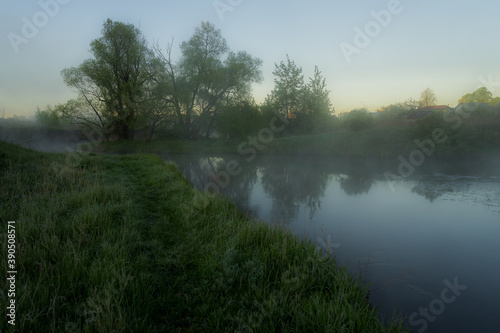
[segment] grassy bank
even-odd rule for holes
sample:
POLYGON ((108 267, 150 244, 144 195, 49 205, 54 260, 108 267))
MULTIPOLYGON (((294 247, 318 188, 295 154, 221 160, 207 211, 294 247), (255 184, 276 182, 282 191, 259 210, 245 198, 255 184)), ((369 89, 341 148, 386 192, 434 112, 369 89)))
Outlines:
MULTIPOLYGON (((266 147, 260 153, 267 154, 305 154, 328 155, 361 156, 394 156, 408 149, 411 142, 411 132, 404 128, 393 128, 389 129, 372 129, 355 132, 343 131, 312 135, 281 137, 274 138, 271 142, 263 144, 258 140, 257 145, 266 147)), ((227 142, 221 139, 211 139, 209 140, 158 140, 149 142, 139 141, 128 142, 122 141, 103 142, 99 146, 99 150, 112 153, 132 153, 136 152, 163 153, 167 152, 174 153, 237 153, 240 145, 242 150, 255 147, 248 141, 234 139, 227 142)))
MULTIPOLYGON (((312 243, 299 241, 288 233, 247 219, 232 204, 219 198, 211 198, 206 205, 193 205, 193 198, 201 196, 182 177, 174 167, 163 163, 158 157, 142 155, 126 156, 89 155, 82 158, 76 166, 59 173, 52 163, 66 163, 63 155, 38 153, 0 142, 0 171, 1 267, 7 267, 7 221, 16 221, 16 330, 48 332, 81 331, 120 332, 189 331, 212 332, 315 332, 402 332, 398 322, 382 323, 366 298, 366 288, 330 259, 319 254, 312 243)), ((8 299, 3 293, 0 303, 4 317, 8 299)), ((5 316, 1 323, 0 331, 11 331, 5 316)))
POLYGON ((277 137, 267 143, 257 141, 258 149, 255 144, 248 141, 234 140, 227 142, 221 139, 201 140, 159 140, 146 143, 142 141, 126 142, 122 141, 104 142, 99 145, 100 151, 125 153, 138 152, 161 153, 210 153, 214 154, 239 153, 239 146, 243 152, 253 148, 261 154, 304 154, 370 157, 396 157, 400 155, 406 156, 416 149, 420 149, 415 140, 422 142, 428 140, 433 140, 432 132, 437 128, 442 129, 443 133, 440 142, 434 141, 435 146, 432 155, 436 157, 462 157, 494 151, 500 152, 500 123, 482 124, 466 124, 455 130, 450 124, 434 124, 430 123, 403 127, 375 128, 358 131, 341 131, 312 135, 277 137))

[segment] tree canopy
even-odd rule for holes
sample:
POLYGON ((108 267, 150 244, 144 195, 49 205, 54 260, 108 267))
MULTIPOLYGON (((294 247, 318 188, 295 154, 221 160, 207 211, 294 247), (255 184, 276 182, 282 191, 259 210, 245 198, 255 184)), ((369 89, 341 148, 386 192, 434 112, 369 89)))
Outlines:
POLYGON ((472 93, 467 94, 463 96, 459 99, 458 103, 484 103, 493 105, 497 105, 500 101, 500 97, 494 98, 491 92, 485 87, 480 87, 472 93))
POLYGON ((104 23, 101 37, 91 42, 92 59, 85 60, 80 66, 64 69, 62 73, 65 83, 79 92, 79 98, 59 108, 64 115, 85 126, 98 130, 107 138, 112 135, 119 139, 133 139, 136 130, 149 129, 151 138, 157 126, 164 125, 186 138, 209 137, 215 129, 218 114, 225 108, 249 98, 251 91, 251 84, 260 82, 262 78, 260 67, 263 62, 243 51, 231 52, 219 29, 204 21, 188 41, 180 43, 181 57, 177 62, 171 59, 172 44, 167 45, 165 53, 158 45, 150 48, 139 29, 132 25, 113 21, 109 19, 104 23))
MULTIPOLYGON (((141 32, 132 25, 113 21, 109 19, 103 24, 102 37, 91 42, 90 47, 93 58, 84 61, 80 66, 64 69, 62 73, 65 83, 69 86, 77 89, 81 97, 89 105, 91 110, 83 110, 78 114, 82 117, 96 118, 97 122, 106 135, 115 133, 119 139, 133 139, 134 131, 141 112, 141 105, 147 96, 146 90, 158 71, 158 62, 149 48, 141 32), (86 114, 89 111, 94 114, 86 114)), ((87 125, 92 123, 87 121, 87 125)))
POLYGON ((437 100, 435 95, 433 91, 429 88, 427 88, 421 93, 421 97, 420 101, 422 105, 422 106, 426 107, 428 106, 432 106, 437 104, 437 100))

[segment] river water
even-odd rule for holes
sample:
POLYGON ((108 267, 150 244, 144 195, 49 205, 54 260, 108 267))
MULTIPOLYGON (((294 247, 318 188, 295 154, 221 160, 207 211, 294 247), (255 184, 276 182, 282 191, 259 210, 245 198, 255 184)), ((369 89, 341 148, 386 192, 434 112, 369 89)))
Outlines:
MULTIPOLYGON (((410 169, 399 160, 382 160, 362 158, 339 158, 304 156, 241 156, 237 155, 201 156, 186 154, 163 154, 162 159, 176 164, 184 175, 196 188, 219 192, 230 199, 240 208, 253 216, 270 224, 286 227, 299 237, 315 240, 318 250, 331 253, 339 264, 344 265, 369 285, 370 301, 379 308, 381 316, 389 320, 395 311, 406 317, 406 324, 416 332, 422 332, 427 328, 429 332, 500 332, 500 282, 500 157, 484 157, 468 160, 456 160, 443 162, 425 161, 420 166, 410 169), (402 170, 406 177, 398 177, 402 170)), ((57 140, 57 146, 43 140, 19 141, 23 145, 43 151, 63 152, 76 146, 78 139, 70 140, 57 140)))
POLYGON ((358 275, 369 284, 371 302, 379 308, 381 315, 389 320, 395 311, 407 317, 406 322, 415 332, 423 332, 426 327, 429 332, 496 332, 500 330, 500 286, 498 282, 500 274, 500 161, 486 158, 465 161, 427 162, 417 167, 409 177, 397 177, 400 160, 385 160, 299 156, 260 156, 251 161, 236 155, 220 156, 164 155, 163 160, 176 163, 187 179, 197 188, 218 191, 229 198, 241 209, 270 224, 280 224, 302 237, 316 241, 319 250, 332 253, 339 264, 346 265, 352 273, 358 275))

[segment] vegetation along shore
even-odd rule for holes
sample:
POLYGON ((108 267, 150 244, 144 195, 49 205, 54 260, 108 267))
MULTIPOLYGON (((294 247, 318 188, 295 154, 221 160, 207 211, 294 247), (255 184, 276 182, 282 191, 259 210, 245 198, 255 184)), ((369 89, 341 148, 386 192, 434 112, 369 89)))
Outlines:
MULTIPOLYGON (((191 187, 173 165, 167 165, 154 155, 123 155, 84 154, 78 166, 61 171, 53 167, 54 163, 64 163, 65 155, 35 152, 0 141, 0 185, 2 225, 6 225, 7 219, 16 221, 17 231, 17 331, 69 331, 211 331, 382 332, 403 332, 401 321, 382 322, 367 296, 367 287, 309 241, 300 241, 288 232, 249 219, 224 198, 211 197, 205 208, 193 204, 193 198, 202 194, 191 187)), ((6 230, 2 230, 2 252, 6 251, 6 230)), ((3 253, 0 260, 5 268, 7 255, 3 253)), ((1 331, 7 331, 6 321, 2 321, 1 331)), ((2 298, 0 306, 7 308, 6 299, 2 298)))

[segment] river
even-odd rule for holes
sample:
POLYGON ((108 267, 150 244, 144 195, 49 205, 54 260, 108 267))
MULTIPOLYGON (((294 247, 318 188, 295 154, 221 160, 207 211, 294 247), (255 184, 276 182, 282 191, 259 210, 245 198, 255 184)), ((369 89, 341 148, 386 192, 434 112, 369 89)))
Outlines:
POLYGON ((431 332, 492 332, 500 330, 500 317, 497 312, 500 307, 500 285, 497 281, 500 275, 500 175, 499 160, 480 159, 465 161, 427 162, 416 168, 410 177, 397 177, 400 160, 380 160, 357 158, 335 158, 304 156, 260 156, 250 161, 237 155, 219 156, 163 155, 165 161, 174 162, 189 181, 197 188, 217 191, 229 198, 241 209, 258 219, 285 227, 300 237, 315 240, 319 250, 332 253, 338 263, 347 266, 352 273, 358 275, 369 285, 371 302, 378 307, 384 319, 390 319, 395 310, 407 318, 406 323, 416 332, 422 332, 426 328, 431 332))

